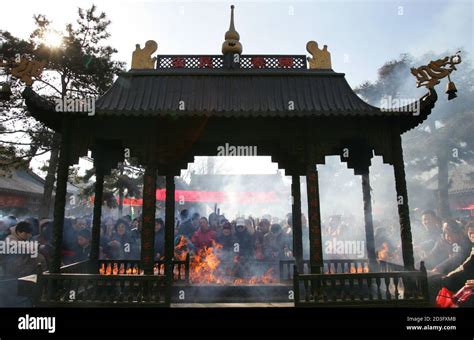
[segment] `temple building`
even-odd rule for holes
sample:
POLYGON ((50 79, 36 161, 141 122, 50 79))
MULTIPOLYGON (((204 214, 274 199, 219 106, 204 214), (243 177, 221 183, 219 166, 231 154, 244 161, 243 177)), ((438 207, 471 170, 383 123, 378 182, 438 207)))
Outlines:
POLYGON ((226 145, 255 147, 259 156, 269 156, 292 181, 293 250, 294 260, 279 265, 291 269, 283 274, 284 288, 294 290, 294 305, 330 303, 344 305, 357 304, 347 297, 329 301, 321 295, 338 285, 365 296, 358 303, 426 304, 426 270, 414 262, 412 239, 401 135, 426 120, 438 97, 433 87, 413 105, 388 109, 370 105, 357 96, 348 84, 344 74, 332 69, 330 47, 324 45, 321 49, 315 41, 308 42, 306 49, 310 55, 246 55, 243 40, 235 29, 233 6, 231 21, 222 46, 222 55, 161 55, 158 44, 151 39, 134 50, 131 70, 120 74, 110 89, 95 101, 94 112, 62 112, 27 86, 23 94, 31 115, 62 136, 57 182, 53 234, 54 253, 50 271, 39 274, 40 293, 37 299, 38 305, 56 305, 64 302, 54 290, 66 289, 72 273, 82 273, 96 292, 111 282, 125 292, 127 287, 139 287, 141 299, 131 295, 109 296, 105 299, 87 296, 69 303, 99 305, 110 303, 161 304, 168 306, 175 300, 176 287, 182 285, 180 268, 188 266, 185 259, 178 259, 174 253, 175 227, 175 178, 197 156, 217 156, 220 146, 226 145), (142 275, 100 275, 99 270, 104 264, 99 258, 101 207, 104 176, 124 158, 124 149, 145 168, 143 202, 141 260, 133 263, 142 275), (338 156, 361 178, 364 206, 367 255, 363 272, 342 266, 341 274, 328 274, 341 263, 324 262, 322 248, 318 174, 316 165, 324 164, 325 156, 338 156), (61 248, 68 170, 91 149, 96 171, 95 199, 90 260, 75 267, 61 268, 61 248), (393 275, 388 267, 382 268, 375 255, 370 186, 369 166, 374 155, 381 156, 384 162, 394 168, 396 194, 392 201, 398 207, 403 265, 393 275), (165 255, 163 260, 155 261, 153 255, 157 176, 166 176, 165 255), (301 213, 308 216, 310 248, 310 259, 303 259, 301 213), (302 211, 301 207, 300 176, 307 176, 308 211, 302 211), (398 294, 399 280, 405 287, 404 299, 398 294), (389 288, 394 283, 396 292, 391 299, 389 288))

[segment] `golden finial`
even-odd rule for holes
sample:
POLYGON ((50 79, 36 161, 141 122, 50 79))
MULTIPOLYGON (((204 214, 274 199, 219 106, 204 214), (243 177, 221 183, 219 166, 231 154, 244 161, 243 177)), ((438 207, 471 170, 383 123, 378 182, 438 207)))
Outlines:
POLYGON ((236 53, 241 54, 243 49, 241 43, 239 42, 240 38, 240 37, 239 33, 235 30, 234 21, 234 5, 231 5, 231 17, 229 30, 225 33, 225 41, 222 46, 222 52, 223 54, 232 53, 236 53))
POLYGON ((132 55, 131 69, 154 69, 154 65, 157 58, 155 57, 152 58, 151 55, 156 51, 158 47, 157 43, 153 40, 150 40, 145 43, 145 47, 142 49, 140 48, 140 44, 136 44, 136 48, 132 55))
POLYGON ((332 69, 331 60, 331 55, 327 49, 327 45, 324 45, 323 50, 319 49, 317 42, 313 41, 309 41, 306 46, 307 51, 313 56, 307 58, 309 63, 310 69, 332 69))

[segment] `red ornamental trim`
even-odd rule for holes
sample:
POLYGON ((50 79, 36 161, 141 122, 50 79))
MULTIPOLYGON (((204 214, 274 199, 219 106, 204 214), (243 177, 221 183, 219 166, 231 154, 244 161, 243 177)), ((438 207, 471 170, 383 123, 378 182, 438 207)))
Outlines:
POLYGON ((199 67, 202 68, 213 68, 212 59, 213 58, 207 57, 200 57, 199 62, 199 67))
POLYGON ((283 68, 292 68, 294 64, 294 62, 293 58, 278 58, 279 66, 283 68))
POLYGON ((172 61, 172 67, 175 68, 184 68, 185 66, 185 60, 182 58, 181 58, 177 57, 179 58, 173 58, 172 61))
POLYGON ((253 68, 264 68, 266 64, 265 59, 261 57, 253 57, 255 58, 251 58, 251 61, 253 68))

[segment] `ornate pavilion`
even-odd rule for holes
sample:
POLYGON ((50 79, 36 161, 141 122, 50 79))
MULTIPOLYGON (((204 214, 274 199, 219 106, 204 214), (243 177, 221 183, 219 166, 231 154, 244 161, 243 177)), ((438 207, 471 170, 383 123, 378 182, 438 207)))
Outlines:
MULTIPOLYGON (((405 287, 405 301, 413 293, 411 301, 426 301, 426 270, 415 270, 401 135, 426 120, 438 97, 434 88, 419 100, 418 105, 387 110, 369 105, 355 94, 342 74, 333 70, 327 46, 320 49, 314 40, 305 46, 312 57, 301 55, 245 55, 235 26, 232 6, 230 29, 226 32, 221 55, 152 55, 157 49, 157 43, 150 39, 142 50, 138 44, 133 54, 132 69, 119 75, 112 87, 95 102, 95 112, 60 112, 28 86, 23 94, 31 115, 62 135, 54 215, 54 258, 49 272, 39 273, 38 284, 40 288, 38 304, 59 303, 54 294, 67 286, 65 282, 81 278, 67 275, 80 273, 85 275, 82 279, 95 287, 94 291, 109 284, 141 286, 142 302, 170 305, 172 298, 172 288, 176 283, 173 273, 181 263, 173 258, 175 211, 175 177, 196 156, 216 156, 218 147, 226 144, 257 147, 258 155, 269 155, 292 179, 292 206, 295 267, 292 280, 289 284, 295 291, 295 304, 319 303, 317 291, 340 285, 368 287, 369 301, 389 301, 389 285, 402 279, 405 287), (338 155, 362 180, 369 273, 345 273, 329 276, 323 272, 321 229, 317 164, 324 164, 325 156, 338 155), (139 265, 144 275, 114 276, 99 276, 98 271, 101 210, 104 176, 124 158, 125 149, 145 168, 143 203, 141 260, 139 265), (92 150, 96 172, 92 249, 88 266, 61 268, 61 250, 68 169, 89 151, 92 150), (396 195, 393 200, 398 206, 403 262, 403 267, 392 273, 388 270, 382 272, 375 255, 369 176, 369 166, 374 155, 382 156, 384 162, 394 167, 396 195), (153 251, 156 183, 157 174, 166 177, 165 259, 162 264, 166 270, 161 274, 154 273, 153 251), (310 261, 303 259, 302 242, 300 176, 306 176, 307 180, 310 251, 310 261), (165 292, 157 297, 154 292, 159 286, 165 292), (386 291, 380 290, 385 281, 386 291)), ((99 304, 104 300, 86 297, 83 302, 90 305, 99 304)), ((112 296, 107 302, 127 302, 112 296)), ((128 303, 137 302, 131 296, 128 303)), ((393 299, 399 302, 397 293, 393 299)))

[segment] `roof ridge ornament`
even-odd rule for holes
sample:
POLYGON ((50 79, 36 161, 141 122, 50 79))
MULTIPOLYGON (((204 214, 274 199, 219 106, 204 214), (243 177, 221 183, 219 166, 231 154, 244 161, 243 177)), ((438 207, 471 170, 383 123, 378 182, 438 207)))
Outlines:
POLYGON ((423 86, 430 90, 440 83, 440 79, 448 77, 448 82, 446 92, 448 95, 448 100, 455 99, 457 90, 454 83, 450 78, 451 71, 457 70, 456 65, 461 63, 460 50, 456 54, 435 60, 436 61, 431 60, 428 65, 424 65, 417 68, 411 68, 410 70, 417 80, 417 88, 423 86))
POLYGON ((132 55, 131 69, 154 69, 157 58, 155 57, 152 58, 151 55, 157 51, 158 45, 155 40, 149 40, 145 43, 145 47, 142 49, 140 48, 140 44, 136 44, 136 48, 132 55))
POLYGON ((18 62, 14 62, 11 71, 11 75, 24 83, 28 86, 31 86, 35 80, 41 79, 41 75, 48 62, 47 60, 43 60, 39 61, 32 59, 26 58, 22 56, 18 62))
POLYGON ((234 5, 231 5, 231 16, 229 29, 225 34, 225 40, 222 46, 222 52, 223 54, 234 53, 241 54, 243 49, 242 45, 239 41, 240 37, 239 33, 235 30, 234 21, 234 5))
POLYGON ((313 41, 309 41, 306 46, 306 50, 313 56, 311 57, 306 57, 309 63, 310 69, 332 69, 331 58, 330 52, 327 49, 327 45, 323 45, 323 49, 319 49, 317 42, 313 41))

